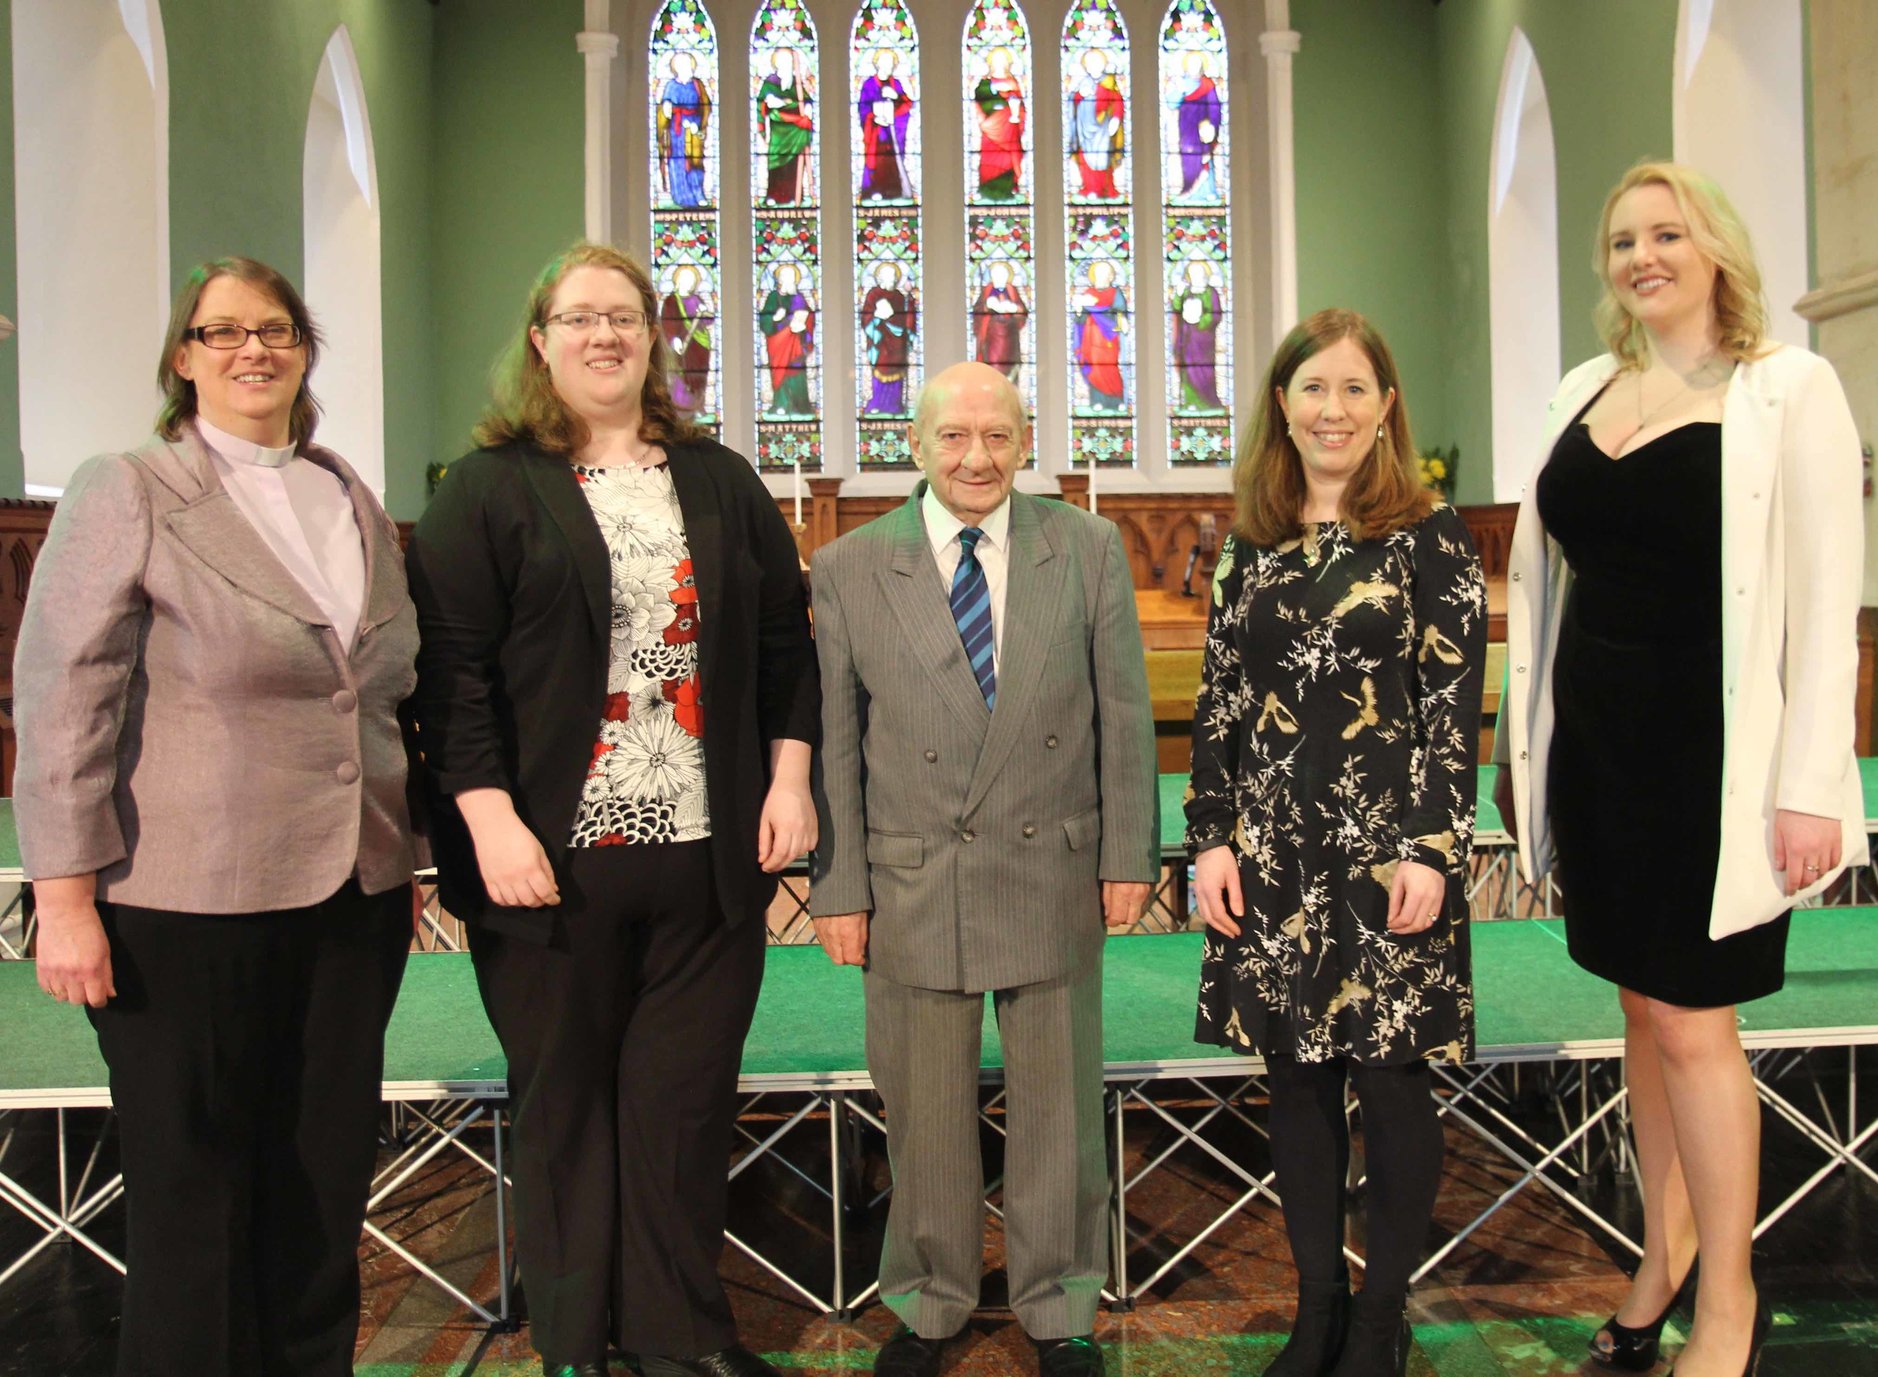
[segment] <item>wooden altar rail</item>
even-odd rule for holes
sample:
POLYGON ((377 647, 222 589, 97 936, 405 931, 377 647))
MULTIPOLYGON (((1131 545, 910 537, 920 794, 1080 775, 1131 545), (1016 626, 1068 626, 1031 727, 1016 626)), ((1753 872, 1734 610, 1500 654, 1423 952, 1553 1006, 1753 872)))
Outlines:
MULTIPOLYGON (((1099 493, 1097 510, 1119 526, 1137 588, 1179 592, 1193 546, 1200 540, 1200 519, 1212 515, 1216 540, 1222 540, 1232 527, 1231 493, 1099 493)), ((899 505, 903 499, 890 496, 841 498, 839 478, 807 479, 808 499, 804 504, 804 528, 798 539, 804 561, 820 546, 899 505)), ((1489 578, 1504 576, 1517 504, 1460 506, 1489 578)), ((1062 475, 1057 479, 1063 500, 1087 509, 1087 474, 1062 475)), ((1212 574, 1212 555, 1203 555, 1194 572, 1194 587, 1202 587, 1212 574)), ((778 500, 786 516, 792 515, 792 499, 778 500)))
MULTIPOLYGON (((1222 540, 1232 521, 1230 493, 1102 493, 1098 511, 1120 527, 1137 589, 1177 595, 1204 514, 1212 514, 1216 535, 1222 540)), ((52 514, 52 502, 30 499, 0 499, 0 794, 10 795, 14 762, 12 666, 30 575, 52 514)), ((805 560, 816 548, 897 506, 903 499, 892 496, 841 498, 841 479, 812 477, 798 541, 805 560)), ((1503 577, 1517 506, 1505 504, 1460 507, 1490 579, 1503 577)), ((1874 641, 1878 639, 1878 609, 1866 608, 1860 614, 1856 747, 1861 755, 1873 754, 1874 641)), ((1063 499, 1087 507, 1087 475, 1064 475, 1058 480, 1063 499)), ((1203 590, 1212 573, 1212 557, 1203 556, 1194 570, 1194 589, 1203 590)), ((792 500, 778 502, 786 517, 792 516, 792 500)), ((401 534, 408 538, 410 523, 399 523, 401 534)))

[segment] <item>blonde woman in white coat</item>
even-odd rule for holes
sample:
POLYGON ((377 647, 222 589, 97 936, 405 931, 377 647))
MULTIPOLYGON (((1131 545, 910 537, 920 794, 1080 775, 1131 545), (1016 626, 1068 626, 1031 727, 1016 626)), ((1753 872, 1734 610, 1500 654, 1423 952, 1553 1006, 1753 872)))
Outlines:
POLYGON ((1592 1357, 1609 1366, 1644 1371, 1655 1363, 1662 1324, 1701 1251, 1695 1319, 1677 1377, 1738 1377, 1755 1369, 1768 1318, 1749 1271, 1758 1182, 1759 1113, 1733 1006, 1781 988, 1790 905, 1867 858, 1853 736, 1857 612, 1862 566, 1861 466, 1856 432, 1836 375, 1817 355, 1767 341, 1758 272, 1741 221, 1712 182, 1684 166, 1648 162, 1630 170, 1606 200, 1594 259, 1605 289, 1598 320, 1611 352, 1568 373, 1550 406, 1539 468, 1525 490, 1508 568, 1508 685, 1497 743, 1502 814, 1516 823, 1521 865, 1530 879, 1559 871, 1573 959, 1617 984, 1626 1022, 1626 1075, 1645 1205, 1645 1253, 1625 1302, 1591 1342, 1592 1357))

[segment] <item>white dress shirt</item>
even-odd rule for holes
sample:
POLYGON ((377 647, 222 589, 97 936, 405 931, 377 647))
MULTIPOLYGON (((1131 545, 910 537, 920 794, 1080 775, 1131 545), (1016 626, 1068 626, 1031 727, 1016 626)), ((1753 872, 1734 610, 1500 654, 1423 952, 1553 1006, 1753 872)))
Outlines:
POLYGON ((261 535, 266 544, 332 623, 342 648, 350 652, 361 617, 365 592, 365 562, 362 538, 349 494, 337 474, 296 453, 295 447, 268 448, 229 434, 197 415, 194 422, 209 451, 217 473, 236 506, 261 535))
MULTIPOLYGON (((993 627, 993 671, 997 672, 1001 659, 1002 628, 1009 556, 1010 500, 1008 495, 979 525, 982 535, 975 547, 975 554, 987 581, 993 627)), ((959 535, 966 525, 946 509, 929 485, 922 498, 921 508, 927 534, 945 590, 950 593, 961 555, 959 535)))

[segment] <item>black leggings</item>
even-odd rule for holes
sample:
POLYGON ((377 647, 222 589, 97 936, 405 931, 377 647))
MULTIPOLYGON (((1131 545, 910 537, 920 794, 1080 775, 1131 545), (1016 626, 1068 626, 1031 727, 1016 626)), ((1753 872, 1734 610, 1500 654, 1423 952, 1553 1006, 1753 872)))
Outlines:
POLYGON ((1438 1189, 1443 1155, 1443 1135, 1431 1093, 1429 1066, 1422 1062, 1398 1066, 1365 1066, 1341 1059, 1309 1064, 1288 1056, 1268 1055, 1271 1149, 1289 1242, 1301 1285, 1336 1285, 1348 1277, 1342 1253, 1350 1137, 1344 1110, 1346 1074, 1354 1086, 1362 1113, 1367 1149, 1368 1215, 1365 1290, 1406 1296, 1411 1275, 1421 1259, 1438 1189))

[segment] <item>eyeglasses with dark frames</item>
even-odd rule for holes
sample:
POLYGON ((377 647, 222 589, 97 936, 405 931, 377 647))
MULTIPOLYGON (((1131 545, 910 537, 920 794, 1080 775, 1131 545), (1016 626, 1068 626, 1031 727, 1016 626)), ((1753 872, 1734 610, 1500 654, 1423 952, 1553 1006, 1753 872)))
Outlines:
POLYGON ((271 322, 252 329, 235 324, 224 322, 192 327, 184 331, 184 338, 197 340, 206 347, 218 350, 233 350, 241 348, 251 336, 259 337, 264 347, 280 349, 295 347, 301 342, 302 334, 299 326, 290 322, 271 322))
POLYGON ((597 329, 601 319, 608 320, 616 332, 622 336, 634 336, 646 330, 650 320, 648 313, 638 310, 626 310, 604 313, 587 310, 573 310, 547 317, 544 323, 561 325, 572 333, 585 334, 597 329))

